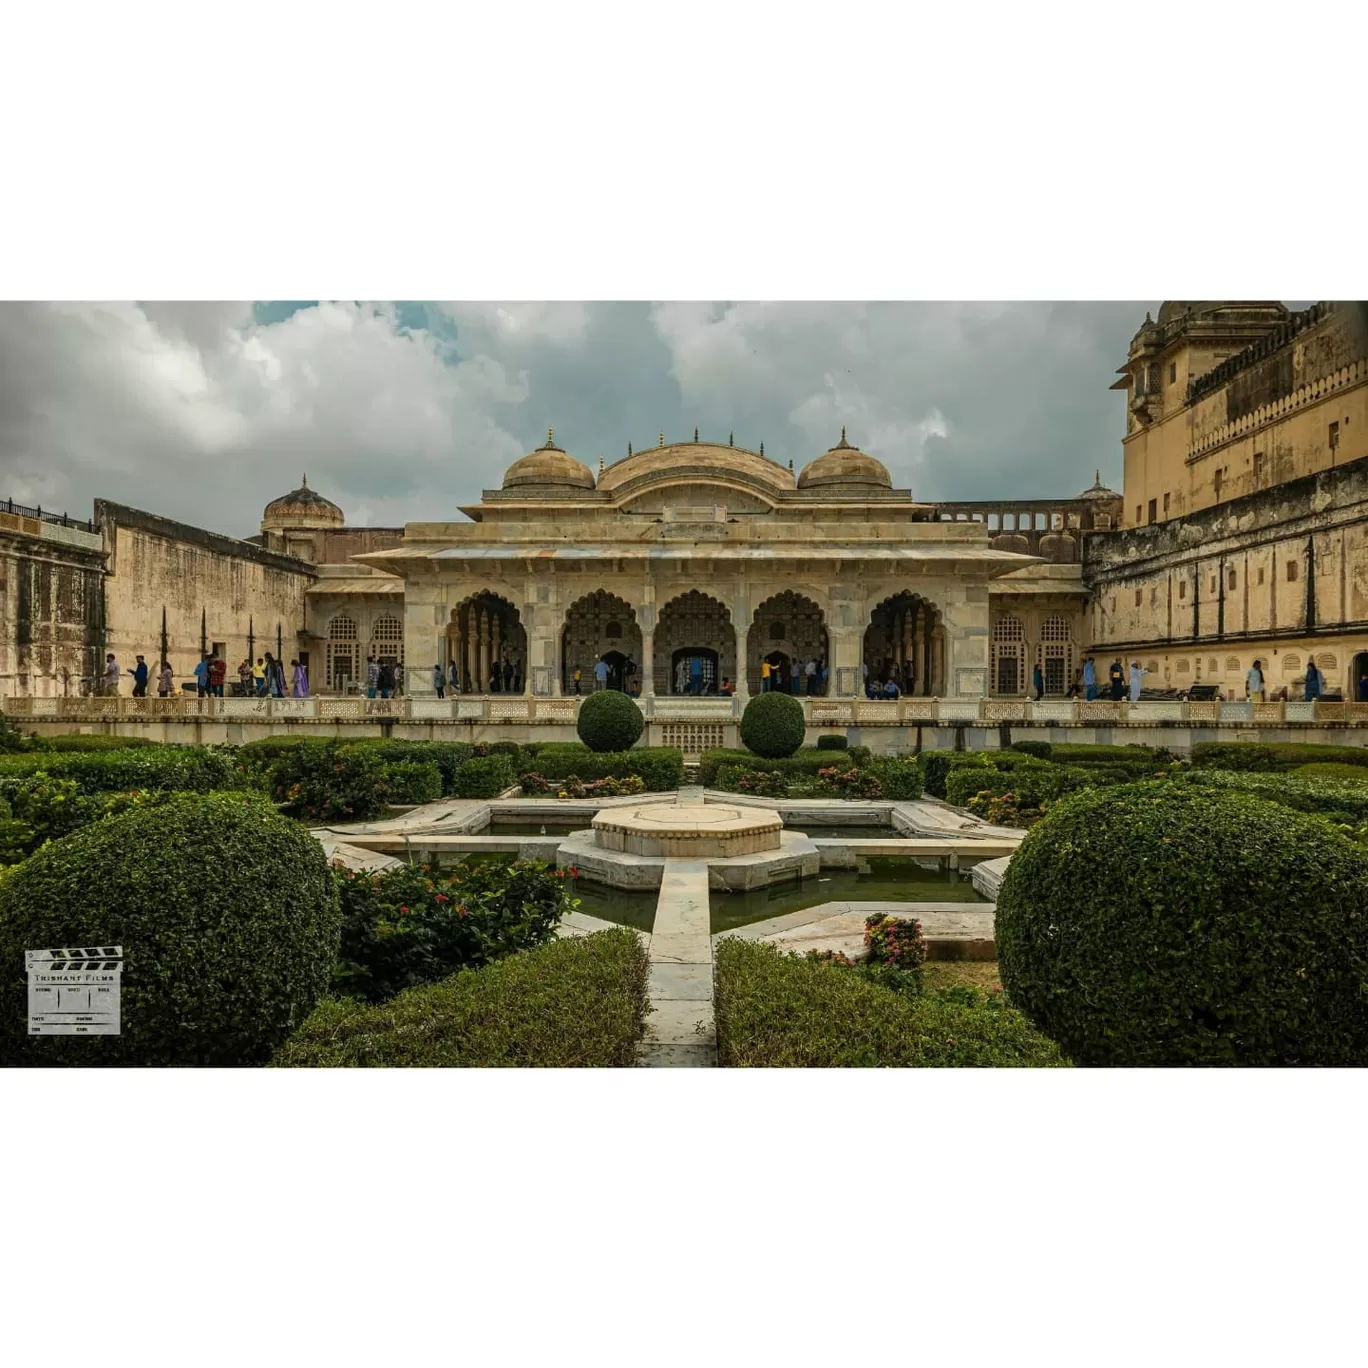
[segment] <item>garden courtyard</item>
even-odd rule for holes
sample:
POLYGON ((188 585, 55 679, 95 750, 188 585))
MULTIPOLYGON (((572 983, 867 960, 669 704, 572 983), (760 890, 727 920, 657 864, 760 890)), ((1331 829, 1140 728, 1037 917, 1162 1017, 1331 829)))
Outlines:
POLYGON ((641 745, 641 710, 623 694, 608 691, 581 707, 578 743, 263 740, 236 747, 176 747, 96 735, 36 738, 0 727, 0 1057, 7 1066, 542 1067, 824 1067, 1354 1065, 1368 1061, 1368 747, 1199 744, 1186 756, 1144 746, 1009 745, 993 751, 874 756, 835 730, 808 746, 796 700, 778 693, 752 699, 741 722, 742 749, 705 751, 687 771, 680 751, 641 745), (25 951, 95 944, 123 948, 122 1023, 119 1035, 30 1034, 25 951))

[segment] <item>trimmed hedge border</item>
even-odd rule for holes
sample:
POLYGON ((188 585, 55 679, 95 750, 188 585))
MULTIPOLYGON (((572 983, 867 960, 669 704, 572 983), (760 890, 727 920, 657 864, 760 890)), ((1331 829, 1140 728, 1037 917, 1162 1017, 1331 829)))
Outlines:
POLYGON ((233 790, 244 786, 244 780, 234 763, 234 753, 227 747, 177 746, 150 746, 105 750, 65 752, 41 751, 0 755, 0 779, 11 777, 24 778, 43 771, 52 777, 72 780, 83 795, 136 790, 203 792, 233 790))
POLYGON ((1067 1063, 1056 1046, 996 995, 974 993, 970 990, 912 996, 891 990, 839 966, 783 953, 773 945, 732 937, 720 941, 715 954, 715 1000, 719 1064, 725 1067, 1058 1067, 1067 1063))
POLYGON ((589 936, 564 938, 426 987, 411 989, 382 1004, 367 1007, 350 1000, 326 999, 271 1061, 273 1067, 633 1067, 647 1012, 648 955, 638 934, 628 928, 617 928, 589 936))
POLYGON ((1193 768, 1242 771, 1282 772, 1308 763, 1337 763, 1368 767, 1368 747, 1339 746, 1303 743, 1214 742, 1197 744, 1192 749, 1193 768))
POLYGON ((668 792, 680 787, 684 779, 683 753, 677 748, 639 746, 624 752, 592 752, 586 747, 572 743, 550 743, 540 747, 533 762, 526 766, 547 779, 561 781, 573 777, 589 782, 606 778, 625 779, 635 775, 642 779, 648 792, 668 792))

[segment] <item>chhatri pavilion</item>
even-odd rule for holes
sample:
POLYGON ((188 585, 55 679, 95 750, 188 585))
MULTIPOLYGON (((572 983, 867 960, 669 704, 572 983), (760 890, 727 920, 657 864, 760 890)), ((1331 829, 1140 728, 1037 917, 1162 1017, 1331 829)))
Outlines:
MULTIPOLYGON (((432 664, 456 662, 462 692, 501 691, 511 662, 518 692, 549 698, 573 691, 577 669, 588 692, 599 659, 608 663, 612 684, 650 695, 716 691, 728 680, 742 698, 760 691, 763 660, 787 678, 793 661, 825 663, 829 696, 862 695, 867 681, 895 675, 906 693, 977 700, 990 693, 990 603, 999 585, 1014 611, 1033 595, 1056 608, 1070 649, 1052 652, 1051 692, 1062 692, 1084 603, 1071 527, 1092 526, 1086 496, 1043 525, 1045 541, 1068 542, 1062 553, 979 511, 920 503, 893 484, 886 466, 849 443, 843 430, 839 443, 798 470, 740 446, 699 441, 657 445, 594 472, 548 437, 543 446, 508 467, 500 487, 461 511, 469 521, 407 524, 398 545, 355 555, 353 561, 402 582, 403 656, 409 695, 433 694, 432 664)), ((1009 644, 1014 680, 1026 670, 1025 640, 1009 644)), ((309 592, 322 600, 331 586, 322 578, 309 592)), ((318 601, 310 615, 326 633, 318 601)))

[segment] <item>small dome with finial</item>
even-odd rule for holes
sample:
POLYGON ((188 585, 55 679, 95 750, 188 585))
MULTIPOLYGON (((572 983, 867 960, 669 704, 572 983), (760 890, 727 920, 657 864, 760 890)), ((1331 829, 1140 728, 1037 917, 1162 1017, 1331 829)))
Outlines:
POLYGON ((1078 500, 1097 501, 1111 501, 1121 498, 1119 494, 1104 485, 1100 479, 1100 469, 1096 471, 1095 484, 1078 496, 1078 500))
POLYGON ((502 484, 504 490, 519 488, 543 488, 549 491, 572 489, 593 489, 595 485, 592 471, 567 453, 554 442, 554 430, 549 428, 546 444, 512 464, 505 473, 502 484))
POLYGON ((266 506, 261 523, 261 532, 291 528, 323 528, 340 527, 345 523, 345 517, 340 507, 308 486, 306 473, 302 475, 301 487, 272 501, 266 506))
POLYGON ((850 444, 843 426, 840 440, 836 445, 804 467, 797 480, 798 488, 859 487, 892 489, 892 482, 888 471, 880 462, 850 444))

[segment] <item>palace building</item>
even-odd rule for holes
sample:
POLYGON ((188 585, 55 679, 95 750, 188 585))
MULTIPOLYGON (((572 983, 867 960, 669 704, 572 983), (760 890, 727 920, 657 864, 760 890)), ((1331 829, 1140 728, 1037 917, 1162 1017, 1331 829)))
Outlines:
POLYGON ((1064 699, 1088 653, 1147 664, 1147 687, 1179 692, 1201 681, 1234 690, 1257 655, 1271 687, 1296 688, 1309 656, 1348 698, 1368 657, 1368 366, 1361 306, 1329 303, 1292 315, 1281 304, 1168 303, 1136 333, 1116 386, 1127 393, 1122 495, 1101 480, 1070 500, 928 502, 894 486, 886 465, 842 436, 829 450, 775 457, 728 442, 664 440, 614 462, 578 458, 549 436, 451 520, 357 529, 309 480, 266 506, 257 536, 238 540, 100 499, 89 522, 0 502, 0 696, 79 697, 98 686, 107 650, 128 670, 136 656, 170 660, 180 681, 211 651, 236 667, 267 652, 307 663, 315 694, 347 696, 363 683, 368 658, 397 665, 408 698, 433 696, 432 666, 456 667, 460 693, 551 699, 591 688, 601 660, 612 684, 651 697, 733 687, 742 699, 761 690, 764 670, 833 698, 861 698, 869 681, 894 678, 905 696, 960 701, 1024 698, 1038 666, 1045 696, 1064 699), (808 661, 825 669, 808 686, 808 661))

